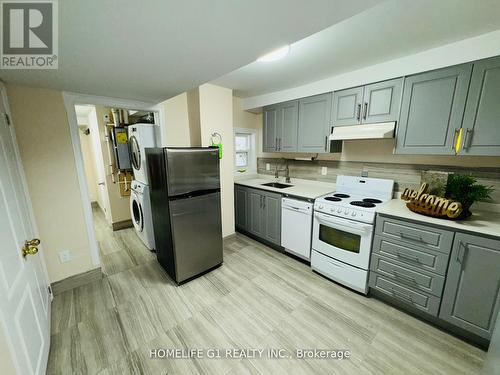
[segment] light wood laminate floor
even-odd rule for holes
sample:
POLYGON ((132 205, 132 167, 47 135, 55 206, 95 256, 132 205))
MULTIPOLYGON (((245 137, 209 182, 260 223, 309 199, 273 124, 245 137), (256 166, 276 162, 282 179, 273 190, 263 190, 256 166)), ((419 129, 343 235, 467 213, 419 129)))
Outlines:
POLYGON ((224 265, 211 272, 179 287, 173 283, 130 228, 112 233, 99 210, 94 212, 104 276, 102 280, 57 295, 53 301, 51 346, 48 374, 121 374, 427 374, 479 374, 485 352, 377 300, 354 293, 312 272, 308 266, 242 235, 224 241, 224 265), (244 348, 285 349, 292 355, 297 348, 346 349, 352 352, 350 360, 304 359, 150 359, 150 350, 162 348, 219 349, 244 348))

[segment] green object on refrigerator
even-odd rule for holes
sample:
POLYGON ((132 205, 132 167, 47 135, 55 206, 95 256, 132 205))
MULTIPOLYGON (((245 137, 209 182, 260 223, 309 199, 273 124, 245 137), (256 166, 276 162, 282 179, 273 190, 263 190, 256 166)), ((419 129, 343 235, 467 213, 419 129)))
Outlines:
POLYGON ((222 159, 223 152, 222 151, 222 138, 220 134, 216 132, 211 134, 211 144, 213 147, 217 147, 219 150, 219 159, 222 159))

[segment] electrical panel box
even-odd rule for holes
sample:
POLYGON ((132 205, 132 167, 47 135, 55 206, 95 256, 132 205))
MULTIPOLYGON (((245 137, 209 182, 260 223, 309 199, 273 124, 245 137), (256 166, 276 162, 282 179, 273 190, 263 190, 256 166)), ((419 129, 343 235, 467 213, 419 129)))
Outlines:
POLYGON ((113 127, 111 132, 113 145, 115 151, 116 165, 117 169, 122 170, 131 170, 130 154, 129 150, 127 130, 125 127, 113 127))

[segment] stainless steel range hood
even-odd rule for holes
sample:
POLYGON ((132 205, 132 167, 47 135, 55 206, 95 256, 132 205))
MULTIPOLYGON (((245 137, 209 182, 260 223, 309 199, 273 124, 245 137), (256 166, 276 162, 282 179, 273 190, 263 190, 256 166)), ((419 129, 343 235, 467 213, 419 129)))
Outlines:
POLYGON ((352 140, 363 139, 379 139, 394 138, 395 128, 396 122, 388 122, 384 123, 368 124, 346 126, 341 126, 333 127, 332 132, 329 137, 330 141, 352 140))

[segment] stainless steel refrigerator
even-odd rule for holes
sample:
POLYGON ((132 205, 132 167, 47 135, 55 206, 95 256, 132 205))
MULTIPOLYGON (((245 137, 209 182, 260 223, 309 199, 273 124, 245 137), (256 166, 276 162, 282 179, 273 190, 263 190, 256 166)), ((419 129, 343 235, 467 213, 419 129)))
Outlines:
POLYGON ((150 186, 150 196, 157 256, 158 261, 176 283, 182 283, 221 264, 223 260, 219 158, 217 148, 146 148, 146 154, 150 186))

